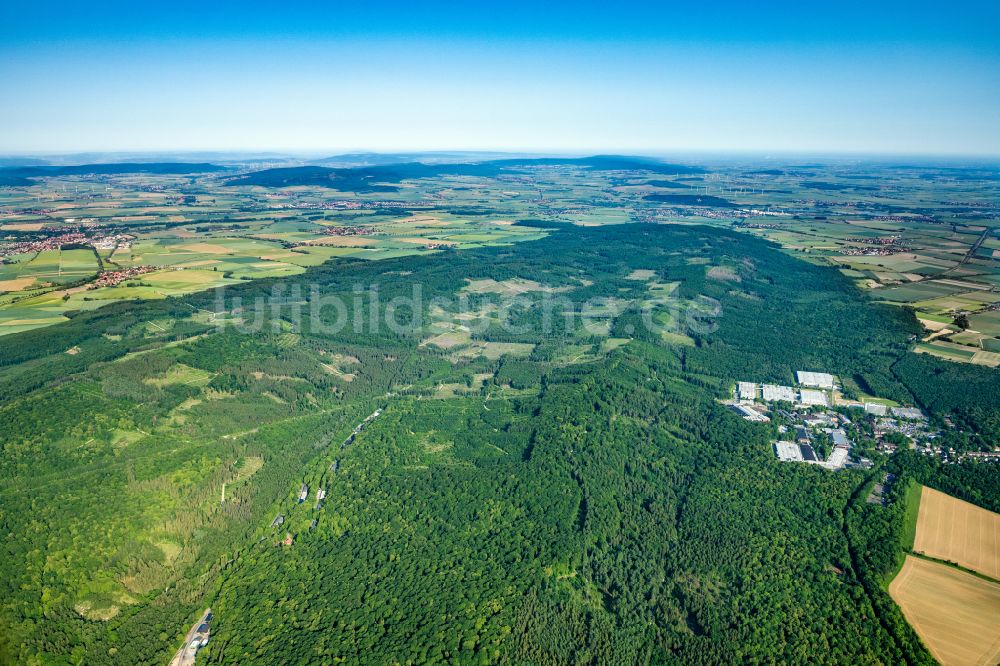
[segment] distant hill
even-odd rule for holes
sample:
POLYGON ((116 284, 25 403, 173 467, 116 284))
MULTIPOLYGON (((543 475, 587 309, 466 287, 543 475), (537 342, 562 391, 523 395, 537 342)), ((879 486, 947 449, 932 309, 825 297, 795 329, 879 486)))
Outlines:
POLYGON ((5 157, 0 157, 0 168, 13 167, 34 166, 38 166, 50 164, 47 160, 36 158, 7 156, 5 157))
POLYGON ((10 187, 29 186, 34 184, 37 182, 24 177, 15 175, 8 175, 0 171, 0 187, 10 187))
POLYGON ((576 158, 548 158, 497 160, 486 163, 482 166, 495 165, 501 168, 509 168, 539 166, 576 166, 598 170, 645 171, 657 174, 666 175, 699 174, 706 173, 705 169, 695 166, 667 163, 651 158, 635 156, 603 155, 597 155, 588 157, 576 158))
POLYGON ((739 206, 723 198, 714 196, 704 195, 676 194, 652 194, 644 197, 644 200, 681 205, 709 207, 732 208, 736 208, 739 206))
POLYGON ((0 186, 26 186, 36 183, 30 178, 52 176, 79 175, 102 175, 136 173, 165 174, 190 174, 223 171, 224 167, 208 163, 124 163, 90 164, 63 166, 23 166, 0 168, 0 186))
MULTIPOLYGON (((394 192, 398 189, 393 185, 403 178, 394 171, 390 171, 383 167, 335 168, 316 166, 301 166, 266 169, 232 179, 226 184, 230 186, 261 186, 265 187, 316 186, 334 188, 342 191, 365 192, 394 192)), ((417 167, 427 167, 418 163, 417 167)), ((399 166, 407 167, 412 166, 408 164, 399 166)))
POLYGON ((282 187, 305 185, 329 187, 343 191, 366 192, 389 192, 397 190, 395 185, 406 179, 425 178, 446 175, 459 175, 492 177, 507 171, 543 166, 575 166, 597 170, 645 171, 665 175, 704 173, 704 169, 687 165, 669 164, 647 158, 623 156, 594 156, 581 158, 517 158, 470 163, 427 164, 420 162, 412 162, 352 168, 338 168, 311 166, 267 169, 229 180, 228 186, 253 185, 268 187, 282 187))
POLYGON ((681 182, 666 180, 650 180, 647 185, 655 187, 665 188, 686 189, 690 189, 691 186, 681 182))
POLYGON ((310 160, 311 164, 323 166, 338 167, 357 167, 380 166, 418 162, 426 164, 457 163, 468 163, 517 158, 529 159, 537 156, 514 153, 471 151, 429 151, 425 152, 392 153, 360 152, 340 154, 317 160, 310 160))
POLYGON ((90 164, 63 166, 23 166, 0 169, 0 174, 30 177, 93 174, 99 175, 131 173, 178 174, 199 173, 221 171, 223 167, 208 163, 186 163, 165 162, 161 163, 124 163, 90 164))

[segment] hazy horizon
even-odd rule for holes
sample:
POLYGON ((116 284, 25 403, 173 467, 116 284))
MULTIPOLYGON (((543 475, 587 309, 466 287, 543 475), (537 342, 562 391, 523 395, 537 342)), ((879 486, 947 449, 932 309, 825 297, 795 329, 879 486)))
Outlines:
POLYGON ((760 161, 814 160, 824 162, 863 162, 867 163, 905 159, 917 162, 971 162, 976 163, 1000 161, 1000 153, 959 153, 945 152, 933 153, 913 151, 883 152, 818 150, 708 150, 633 149, 547 150, 540 148, 528 148, 521 150, 497 148, 430 148, 426 149, 404 148, 377 150, 365 148, 341 148, 294 150, 245 148, 228 150, 208 148, 196 148, 133 150, 25 151, 0 151, 0 159, 33 159, 62 161, 96 159, 103 162, 118 157, 127 161, 137 161, 173 157, 207 161, 245 160, 293 160, 313 162, 334 158, 365 155, 402 156, 487 156, 479 159, 502 159, 508 157, 565 157, 569 158, 608 155, 639 157, 668 161, 729 161, 737 160, 760 161))

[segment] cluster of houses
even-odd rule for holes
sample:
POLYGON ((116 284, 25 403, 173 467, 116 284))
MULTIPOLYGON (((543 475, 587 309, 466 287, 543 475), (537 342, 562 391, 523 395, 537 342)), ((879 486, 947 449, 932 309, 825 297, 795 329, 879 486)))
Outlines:
MULTIPOLYGON (((413 204, 401 201, 383 200, 376 200, 372 201, 349 199, 331 199, 322 202, 308 201, 294 201, 269 204, 268 209, 293 209, 346 210, 391 209, 412 208, 413 204)), ((283 193, 265 194, 267 199, 282 199, 288 196, 283 193)))
POLYGON ((135 238, 127 234, 113 234, 111 235, 95 238, 90 242, 96 250, 130 249, 135 238))
POLYGON ((359 226, 348 226, 332 226, 326 227, 323 231, 324 235, 337 236, 363 236, 372 235, 380 232, 381 230, 375 227, 359 226))
POLYGON ((48 227, 41 230, 43 232, 57 232, 44 238, 8 243, 0 245, 0 263, 3 257, 21 254, 33 254, 45 251, 58 250, 63 247, 72 245, 77 246, 90 245, 99 250, 129 249, 135 237, 125 234, 115 234, 91 238, 80 230, 69 231, 48 227))
POLYGON ((89 241, 83 233, 72 232, 35 240, 10 243, 0 247, 0 257, 28 253, 36 253, 49 250, 57 250, 66 245, 82 245, 89 241))
POLYGON ((106 271, 100 274, 87 288, 92 290, 103 287, 111 287, 144 274, 159 270, 159 268, 152 266, 137 266, 124 269, 111 271, 106 271))

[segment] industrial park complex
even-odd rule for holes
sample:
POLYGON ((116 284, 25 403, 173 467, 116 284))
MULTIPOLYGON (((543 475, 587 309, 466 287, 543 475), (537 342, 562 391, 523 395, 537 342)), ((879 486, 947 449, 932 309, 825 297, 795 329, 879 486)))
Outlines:
POLYGON ((836 471, 850 465, 868 467, 871 461, 856 453, 852 455, 855 444, 852 433, 862 434, 875 443, 878 451, 892 452, 901 441, 910 441, 931 452, 937 433, 929 429, 927 418, 917 407, 890 406, 886 401, 860 401, 844 398, 835 375, 821 372, 797 371, 795 386, 745 381, 736 382, 732 399, 724 403, 749 422, 768 423, 776 419, 779 438, 774 444, 774 452, 780 461, 805 463, 836 471))

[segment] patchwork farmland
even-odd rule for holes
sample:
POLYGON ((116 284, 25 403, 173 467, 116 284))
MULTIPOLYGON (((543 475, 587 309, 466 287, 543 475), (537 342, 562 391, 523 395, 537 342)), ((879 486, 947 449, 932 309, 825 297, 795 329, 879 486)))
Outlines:
POLYGON ((924 486, 920 491, 915 536, 911 555, 907 555, 903 568, 889 586, 889 593, 902 610, 906 618, 934 656, 946 666, 994 665, 1000 660, 1000 583, 1000 515, 924 486))

